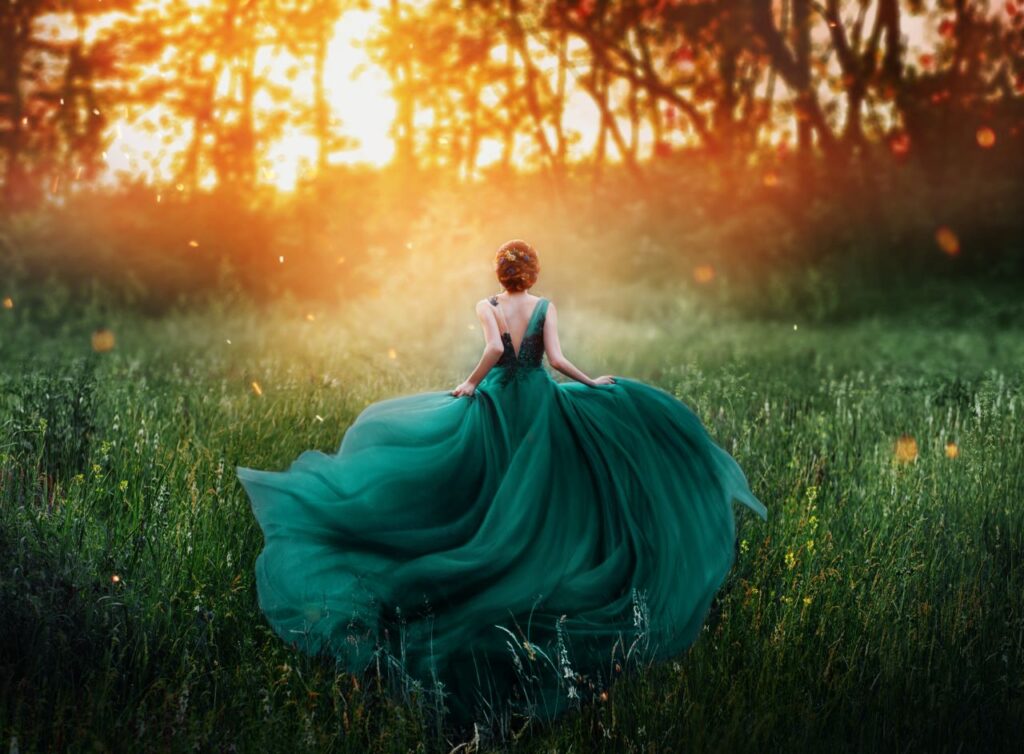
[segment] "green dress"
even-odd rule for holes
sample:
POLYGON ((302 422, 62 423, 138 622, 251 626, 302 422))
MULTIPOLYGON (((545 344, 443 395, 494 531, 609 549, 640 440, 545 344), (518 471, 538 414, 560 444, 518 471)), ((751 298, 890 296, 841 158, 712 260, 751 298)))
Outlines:
POLYGON ((335 455, 308 449, 283 472, 236 468, 266 542, 254 565, 259 605, 277 635, 305 653, 329 653, 346 671, 357 672, 385 657, 401 666, 406 678, 443 693, 451 716, 464 722, 509 700, 542 717, 560 715, 572 698, 601 687, 615 676, 614 666, 639 632, 656 659, 676 655, 695 641, 735 556, 734 499, 768 520, 765 506, 753 495, 736 460, 713 442, 695 413, 668 392, 627 377, 596 387, 555 381, 542 366, 547 299, 538 300, 517 355, 509 333, 503 332, 504 354, 469 397, 436 391, 389 398, 367 406, 349 427, 335 455))

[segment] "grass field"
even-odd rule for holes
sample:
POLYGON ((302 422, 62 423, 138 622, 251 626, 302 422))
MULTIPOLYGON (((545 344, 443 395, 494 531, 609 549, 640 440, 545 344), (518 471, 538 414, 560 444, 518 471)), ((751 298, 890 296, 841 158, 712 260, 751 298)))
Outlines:
MULTIPOLYGON (((993 751, 1014 749, 1024 720, 1024 315, 1011 296, 950 289, 913 304, 835 323, 733 319, 683 297, 633 295, 607 315, 540 289, 560 304, 565 353, 588 373, 630 375, 670 390, 698 412, 717 441, 737 457, 770 515, 766 524, 738 506, 739 552, 703 635, 687 654, 615 681, 606 700, 587 705, 550 727, 519 723, 513 740, 481 746, 516 751, 993 751)), ((294 652, 270 632, 256 604, 252 564, 263 541, 233 467, 283 468, 305 448, 335 451, 348 424, 368 402, 402 393, 451 388, 468 374, 481 348, 469 300, 410 320, 378 300, 332 312, 283 303, 264 309, 233 303, 150 318, 91 306, 73 316, 27 311, 16 302, 0 315, 0 743, 14 751, 447 751, 466 740, 434 730, 428 710, 379 694, 374 675, 357 678, 294 652), (89 335, 102 325, 117 339, 112 351, 96 353, 89 335)))

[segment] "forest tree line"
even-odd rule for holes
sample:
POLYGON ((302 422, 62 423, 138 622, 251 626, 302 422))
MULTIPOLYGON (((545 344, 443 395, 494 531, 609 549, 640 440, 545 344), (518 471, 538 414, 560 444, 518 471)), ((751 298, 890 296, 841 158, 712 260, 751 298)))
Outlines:
MULTIPOLYGON (((534 169, 557 181, 570 169, 573 134, 564 117, 571 89, 586 94, 598 115, 596 138, 585 161, 597 175, 613 159, 641 182, 649 164, 683 151, 711 156, 723 165, 742 166, 760 151, 808 162, 814 155, 836 170, 878 157, 938 162, 951 149, 968 144, 1019 152, 1024 109, 1024 12, 1013 0, 995 5, 955 0, 502 0, 384 0, 367 51, 387 73, 396 105, 393 166, 404 171, 442 170, 464 179, 481 175, 481 145, 487 140, 501 144, 496 170, 534 169), (915 41, 907 32, 911 24, 928 33, 915 41), (525 157, 515 157, 516 144, 526 144, 525 157), (428 125, 416 121, 427 110, 428 125)), ((110 124, 124 105, 137 111, 161 104, 169 113, 161 129, 187 128, 188 138, 175 156, 169 183, 194 192, 209 172, 218 186, 244 194, 258 183, 261 156, 269 143, 296 129, 315 138, 317 174, 328 169, 330 156, 353 142, 345 132, 345 112, 335 113, 327 98, 328 50, 336 24, 347 13, 372 7, 364 0, 217 0, 156 3, 130 0, 0 0, 0 176, 6 208, 31 206, 79 181, 87 185, 101 173, 110 124), (268 49, 285 53, 313 77, 312 95, 301 99, 258 66, 258 53, 268 49), (70 34, 56 35, 45 21, 58 13, 70 34), (102 16, 114 19, 90 35, 85 30, 102 16), (260 97, 275 104, 269 113, 256 107, 260 97)))

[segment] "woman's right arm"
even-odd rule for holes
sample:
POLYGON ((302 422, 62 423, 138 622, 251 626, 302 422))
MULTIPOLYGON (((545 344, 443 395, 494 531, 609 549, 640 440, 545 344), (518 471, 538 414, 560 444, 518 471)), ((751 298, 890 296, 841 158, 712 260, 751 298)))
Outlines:
POLYGON ((489 310, 490 306, 486 300, 480 300, 476 306, 476 312, 480 321, 485 340, 485 345, 483 353, 477 365, 466 380, 450 392, 453 396, 473 395, 477 386, 491 369, 500 359, 504 351, 504 344, 501 339, 501 335, 493 315, 489 310))
POLYGON ((568 360, 562 352, 558 336, 557 321, 557 310, 553 302, 549 300, 543 330, 546 356, 552 368, 575 380, 592 387, 615 383, 614 377, 606 375, 593 379, 588 376, 568 360))

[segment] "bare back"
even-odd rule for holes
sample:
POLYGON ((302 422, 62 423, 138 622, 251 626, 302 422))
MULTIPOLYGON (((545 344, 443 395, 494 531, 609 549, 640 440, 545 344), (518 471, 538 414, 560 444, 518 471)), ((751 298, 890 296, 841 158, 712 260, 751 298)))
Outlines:
POLYGON ((509 333, 514 351, 518 354, 521 348, 522 342, 536 308, 540 302, 540 297, 528 293, 511 297, 506 294, 499 294, 490 298, 497 302, 494 312, 499 331, 509 333))

